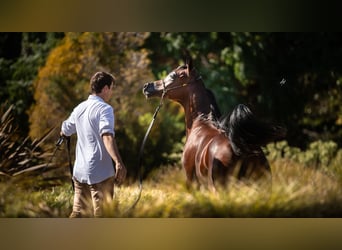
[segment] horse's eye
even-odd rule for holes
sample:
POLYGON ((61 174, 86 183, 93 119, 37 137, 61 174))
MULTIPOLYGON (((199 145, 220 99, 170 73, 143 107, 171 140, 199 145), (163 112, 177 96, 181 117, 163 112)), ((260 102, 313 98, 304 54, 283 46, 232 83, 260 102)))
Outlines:
POLYGON ((177 73, 173 71, 174 72, 169 73, 164 80, 165 82, 169 82, 169 81, 173 82, 177 76, 177 73))

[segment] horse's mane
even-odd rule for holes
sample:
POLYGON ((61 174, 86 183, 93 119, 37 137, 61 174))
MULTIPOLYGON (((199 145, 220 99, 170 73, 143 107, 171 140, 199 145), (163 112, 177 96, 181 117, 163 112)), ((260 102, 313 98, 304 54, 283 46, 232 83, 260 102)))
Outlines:
POLYGON ((210 107, 212 114, 217 120, 220 119, 221 115, 221 113, 216 101, 216 99, 212 91, 208 89, 206 89, 208 96, 210 100, 210 107))
POLYGON ((210 127, 212 127, 216 129, 221 133, 227 134, 227 132, 226 128, 222 122, 221 121, 221 113, 219 108, 217 104, 215 96, 211 90, 206 88, 208 99, 209 97, 210 103, 210 110, 211 110, 209 114, 200 114, 196 120, 197 120, 203 124, 205 124, 210 127))
POLYGON ((201 114, 196 118, 195 122, 197 121, 208 126, 218 130, 221 133, 227 135, 227 130, 225 126, 224 127, 220 120, 215 117, 215 116, 211 111, 208 115, 202 114, 201 114))

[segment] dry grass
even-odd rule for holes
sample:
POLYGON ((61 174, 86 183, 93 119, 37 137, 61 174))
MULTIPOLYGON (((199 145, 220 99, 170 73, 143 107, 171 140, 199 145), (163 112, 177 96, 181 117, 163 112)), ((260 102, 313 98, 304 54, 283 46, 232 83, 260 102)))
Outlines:
MULTIPOLYGON (((220 217, 270 217, 342 217, 342 192, 340 176, 332 176, 318 169, 308 168, 282 159, 272 163, 273 180, 272 193, 263 182, 258 183, 246 184, 232 180, 225 186, 217 186, 217 194, 211 193, 204 187, 187 190, 185 186, 185 176, 182 169, 173 166, 163 167, 151 175, 148 179, 143 182, 143 190, 140 200, 134 209, 129 209, 136 199, 139 190, 137 184, 115 188, 115 200, 106 207, 106 217, 148 217, 157 218, 220 217)), ((70 184, 67 182, 63 185, 40 190, 22 190, 9 185, 1 185, 0 217, 67 217, 71 210, 72 193, 70 184)))
MULTIPOLYGON (((225 186, 219 186, 216 195, 203 188, 188 191, 183 184, 185 178, 182 170, 170 167, 155 174, 154 179, 145 182, 141 199, 135 209, 130 211, 127 216, 132 217, 340 217, 342 213, 342 193, 341 184, 338 179, 316 169, 312 169, 296 164, 285 161, 277 161, 272 164, 273 180, 272 191, 270 192, 267 185, 262 182, 258 183, 246 184, 232 180, 225 186)), ((107 214, 111 217, 122 216, 122 207, 127 207, 134 199, 137 188, 131 187, 124 187, 116 189, 116 208, 107 214)))

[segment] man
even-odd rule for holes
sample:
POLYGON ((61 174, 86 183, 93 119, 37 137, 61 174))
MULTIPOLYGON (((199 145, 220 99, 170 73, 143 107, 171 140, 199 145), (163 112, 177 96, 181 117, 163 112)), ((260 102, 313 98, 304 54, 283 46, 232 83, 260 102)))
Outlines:
POLYGON ((73 172, 73 179, 75 190, 73 208, 70 218, 87 216, 88 205, 92 203, 94 216, 99 217, 103 216, 103 206, 105 202, 112 200, 114 191, 114 181, 120 184, 124 181, 127 172, 119 153, 115 139, 114 124, 114 112, 112 107, 107 103, 113 95, 113 90, 115 82, 115 78, 110 74, 105 72, 97 72, 92 77, 90 81, 91 95, 74 109, 69 118, 62 123, 61 132, 61 136, 70 136, 75 133, 77 134, 76 157, 73 172))

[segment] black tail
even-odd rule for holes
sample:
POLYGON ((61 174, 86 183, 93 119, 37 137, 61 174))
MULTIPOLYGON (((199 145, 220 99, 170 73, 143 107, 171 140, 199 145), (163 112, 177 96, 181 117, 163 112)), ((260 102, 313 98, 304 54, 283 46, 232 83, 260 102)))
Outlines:
MULTIPOLYGON (((228 118, 229 118, 228 124, 224 124, 228 133, 229 138, 231 142, 234 153, 238 155, 260 153, 260 146, 263 146, 270 142, 282 139, 286 136, 286 129, 279 126, 277 126, 257 120, 249 108, 243 104, 239 104, 232 112, 228 118)), ((225 121, 222 122, 226 123, 225 121)))

